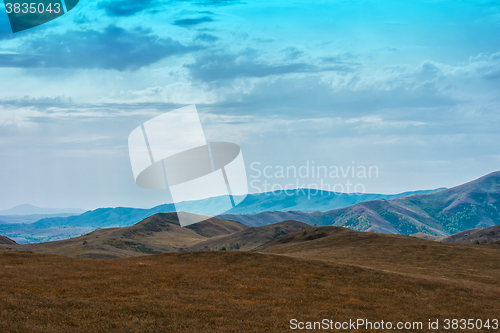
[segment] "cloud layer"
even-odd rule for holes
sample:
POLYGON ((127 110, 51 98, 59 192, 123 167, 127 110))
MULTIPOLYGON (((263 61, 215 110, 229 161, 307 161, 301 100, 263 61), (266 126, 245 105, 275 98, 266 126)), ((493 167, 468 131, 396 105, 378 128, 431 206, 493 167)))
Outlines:
POLYGON ((2 169, 0 179, 5 189, 0 195, 4 208, 28 202, 40 206, 81 206, 78 201, 87 200, 84 208, 119 205, 152 206, 168 200, 163 194, 144 193, 135 188, 127 159, 126 138, 131 130, 152 117, 187 104, 196 103, 204 120, 207 138, 240 143, 247 164, 257 161, 265 165, 302 165, 308 160, 327 165, 351 165, 352 161, 379 166, 381 178, 365 185, 370 192, 398 192, 455 185, 499 168, 498 142, 500 62, 500 7, 490 1, 472 2, 435 1, 404 3, 393 1, 351 1, 319 2, 199 0, 185 1, 144 0, 140 1, 105 0, 97 2, 82 2, 68 14, 42 27, 14 35, 7 29, 0 29, 0 102, 0 148, 2 169), (24 164, 39 165, 40 169, 28 171, 24 164), (55 187, 66 189, 53 195, 55 187))
POLYGON ((186 54, 201 48, 196 46, 185 46, 169 37, 160 37, 146 30, 139 28, 129 30, 111 25, 101 31, 93 30, 86 30, 82 31, 70 30, 60 34, 50 34, 40 38, 26 40, 24 44, 18 48, 16 53, 6 53, 0 54, 0 67, 43 68, 87 69, 97 68, 106 70, 110 69, 122 71, 127 70, 135 70, 150 65, 170 56, 186 54))

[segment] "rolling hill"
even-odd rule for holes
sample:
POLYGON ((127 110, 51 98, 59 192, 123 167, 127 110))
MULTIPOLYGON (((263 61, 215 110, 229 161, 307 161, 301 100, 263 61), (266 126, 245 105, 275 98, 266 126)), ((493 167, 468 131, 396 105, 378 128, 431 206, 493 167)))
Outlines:
POLYGON ((278 239, 266 243, 253 249, 254 252, 283 255, 306 259, 322 260, 359 266, 411 275, 424 275, 439 278, 458 277, 462 280, 472 283, 483 283, 500 285, 500 275, 495 274, 499 268, 500 251, 498 247, 493 244, 479 245, 446 243, 400 235, 356 231, 342 227, 330 226, 313 228, 284 236, 278 239), (464 262, 468 263, 465 267, 464 262))
POLYGON ((92 258, 104 258, 123 257, 168 252, 176 252, 185 250, 188 246, 215 236, 227 235, 248 228, 243 224, 237 222, 211 218, 199 223, 184 227, 180 226, 176 213, 159 213, 147 218, 140 222, 130 227, 100 229, 79 237, 58 241, 33 244, 19 245, 14 249, 50 254, 92 258))
POLYGON ((443 242, 448 242, 470 244, 485 244, 494 243, 500 240, 500 225, 484 229, 471 229, 461 232, 452 235, 441 240, 443 242))
POLYGON ((304 230, 311 227, 309 225, 295 221, 286 221, 273 225, 257 227, 249 227, 239 222, 214 218, 210 218, 202 222, 190 225, 186 227, 181 227, 176 213, 158 213, 130 227, 109 228, 97 230, 82 236, 65 240, 32 244, 19 245, 11 248, 18 250, 31 251, 40 253, 91 258, 107 258, 122 257, 169 252, 181 252, 227 248, 228 250, 235 249, 245 250, 254 248, 266 242, 300 230, 304 230))
POLYGON ((189 247, 188 250, 193 251, 199 251, 224 248, 229 249, 234 249, 249 250, 267 242, 301 230, 305 230, 311 228, 311 226, 307 224, 297 221, 290 220, 258 227, 249 227, 229 235, 214 237, 199 243, 197 243, 189 247))

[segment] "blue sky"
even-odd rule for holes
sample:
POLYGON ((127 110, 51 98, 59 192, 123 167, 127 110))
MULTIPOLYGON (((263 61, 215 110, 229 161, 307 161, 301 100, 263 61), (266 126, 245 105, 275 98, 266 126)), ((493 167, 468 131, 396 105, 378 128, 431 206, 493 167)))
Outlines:
MULTIPOLYGON (((257 161, 259 166, 302 166, 308 162, 328 166, 377 166, 380 174, 376 178, 352 180, 362 183, 367 192, 390 193, 458 185, 500 168, 499 102, 500 68, 500 2, 490 1, 176 1, 83 1, 68 14, 36 28, 12 34, 4 8, 0 11, 0 209, 24 203, 50 207, 79 207, 87 209, 105 206, 150 207, 170 200, 168 192, 141 189, 135 186, 128 158, 127 135, 141 123, 164 112, 190 104, 198 105, 208 140, 234 142, 240 144, 247 167, 257 161)), ((275 178, 269 182, 283 185, 296 180, 275 178)), ((249 181, 256 174, 248 168, 249 181)), ((346 179, 330 179, 333 185, 346 179)), ((316 184, 319 179, 306 179, 316 184)))

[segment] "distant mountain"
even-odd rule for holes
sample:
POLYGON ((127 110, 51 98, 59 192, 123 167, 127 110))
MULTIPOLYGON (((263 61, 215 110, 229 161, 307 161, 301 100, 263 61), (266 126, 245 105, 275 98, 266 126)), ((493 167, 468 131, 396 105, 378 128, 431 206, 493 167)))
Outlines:
POLYGON ((202 222, 185 227, 181 227, 176 213, 160 213, 149 217, 130 227, 100 229, 79 237, 59 241, 34 244, 19 245, 16 249, 51 254, 91 258, 101 258, 122 257, 169 252, 181 252, 186 250, 189 246, 213 237, 233 234, 249 227, 234 221, 228 221, 215 218, 210 218, 202 222))
MULTIPOLYGON (((410 192, 394 195, 366 194, 345 194, 302 189, 287 192, 277 192, 250 194, 239 205, 218 218, 240 222, 250 226, 260 226, 288 220, 294 220, 312 225, 325 226, 333 225, 347 227, 355 230, 410 235, 423 233, 439 237, 444 237, 457 232, 473 228, 489 227, 500 223, 500 172, 496 172, 452 189, 410 192), (332 207, 345 207, 338 209, 326 210, 332 207), (254 214, 242 214, 250 211, 254 214)), ((25 243, 40 242, 74 237, 98 228, 130 226, 154 214, 174 212, 176 207, 172 204, 165 204, 149 209, 141 209, 121 207, 96 209, 77 216, 44 218, 29 225, 12 225, 0 224, 0 233, 25 243)), ((198 214, 200 210, 216 211, 220 206, 222 198, 216 197, 203 200, 182 203, 187 212, 198 214)))
MULTIPOLYGON (((390 199, 415 194, 431 193, 443 190, 444 188, 430 190, 423 190, 407 192, 396 194, 353 193, 351 194, 326 191, 319 191, 315 189, 298 189, 287 191, 281 191, 250 194, 236 207, 226 212, 225 214, 255 214, 267 211, 293 211, 310 212, 319 211, 323 212, 346 207, 359 203, 379 199, 390 199)), ((203 200, 193 202, 193 208, 199 204, 201 210, 201 208, 213 202, 213 198, 210 198, 210 203, 203 200)), ((195 212, 193 209, 188 211, 195 212)))
POLYGON ((82 235, 98 228, 103 228, 129 226, 141 221, 148 217, 158 213, 163 213, 174 212, 175 208, 173 204, 167 204, 155 207, 151 209, 140 209, 123 207, 111 208, 101 208, 78 215, 65 217, 55 217, 43 218, 33 223, 27 224, 12 223, 6 224, 0 224, 0 233, 16 239, 20 243, 36 243, 69 238, 82 235))
POLYGON ((478 228, 471 229, 454 234, 441 240, 443 242, 448 242, 470 244, 487 244, 496 242, 500 240, 500 225, 499 225, 484 229, 476 229, 478 228))
MULTIPOLYGON (((310 190, 305 189, 289 191, 287 195, 282 191, 253 194, 249 194, 238 206, 228 211, 227 214, 251 214, 269 211, 302 210, 306 212, 321 211, 342 207, 346 207, 355 203, 380 198, 395 198, 410 193, 424 193, 437 191, 441 189, 425 191, 408 192, 394 195, 372 194, 346 194, 342 193, 310 190)), ((123 207, 109 208, 100 208, 92 211, 88 211, 78 216, 55 218, 43 218, 32 225, 36 228, 61 227, 61 226, 102 228, 107 227, 129 226, 157 213, 176 212, 174 204, 163 204, 150 209, 143 209, 123 207)), ((221 204, 227 200, 223 197, 216 197, 195 201, 182 203, 183 211, 203 215, 218 212, 221 204)), ((296 219, 292 216, 285 219, 296 219)))
POLYGON ((89 211, 77 216, 49 218, 44 218, 32 224, 33 227, 37 228, 60 227, 66 226, 81 227, 87 226, 95 228, 129 226, 141 221, 148 217, 158 213, 164 213, 175 212, 175 206, 172 204, 165 204, 149 209, 143 209, 123 207, 109 208, 100 208, 95 210, 89 211))
POLYGON ((0 215, 0 224, 4 223, 5 224, 33 223, 40 220, 41 219, 45 218, 60 217, 65 217, 78 215, 80 214, 70 213, 59 213, 55 214, 40 214, 18 215, 0 215))
POLYGON ((453 188, 426 194, 415 194, 390 200, 380 199, 356 204, 350 207, 323 212, 304 213, 300 212, 268 212, 252 215, 223 214, 219 217, 234 220, 253 226, 277 222, 281 220, 292 219, 321 226, 331 225, 348 227, 355 230, 410 235, 420 232, 436 236, 447 236, 454 233, 473 228, 491 227, 500 224, 500 172, 495 172, 475 180, 453 188))
POLYGON ((0 235, 0 244, 5 245, 17 245, 17 243, 13 240, 7 237, 0 235))
POLYGON ((80 214, 85 211, 81 209, 71 208, 59 209, 61 208, 44 208, 38 207, 28 204, 24 204, 8 209, 4 210, 0 210, 0 215, 21 215, 44 214, 80 214))

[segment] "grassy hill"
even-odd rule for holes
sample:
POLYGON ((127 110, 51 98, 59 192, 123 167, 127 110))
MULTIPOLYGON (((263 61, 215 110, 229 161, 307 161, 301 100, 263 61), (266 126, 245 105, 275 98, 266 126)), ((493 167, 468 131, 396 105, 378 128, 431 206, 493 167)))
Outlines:
POLYGON ((188 248, 191 251, 199 251, 224 248, 227 249, 234 249, 249 250, 267 242, 301 230, 309 229, 312 226, 301 222, 290 220, 269 225, 257 227, 250 227, 234 233, 230 235, 215 237, 193 245, 188 248))
POLYGON ((251 251, 277 254, 306 259, 314 259, 354 265, 405 274, 431 276, 435 278, 458 278, 469 283, 485 283, 500 286, 500 256, 499 247, 491 245, 470 245, 440 242, 401 235, 360 232, 341 227, 332 226, 315 228, 291 234, 264 244, 251 251))
POLYGON ((471 229, 452 235, 441 240, 443 242, 449 242, 469 244, 487 244, 496 242, 500 240, 500 225, 484 229, 471 229))
POLYGON ((133 226, 128 227, 100 229, 82 236, 65 240, 33 244, 17 245, 14 249, 41 253, 90 258, 109 258, 135 256, 168 252, 179 252, 216 249, 239 249, 244 250, 251 249, 266 242, 300 230, 311 228, 306 224, 295 221, 285 221, 277 224, 255 228, 249 227, 239 222, 214 218, 210 218, 202 222, 190 225, 186 227, 181 227, 176 213, 159 213, 147 218, 133 226))
POLYGON ((440 241, 446 237, 435 236, 420 232, 416 233, 409 236, 425 239, 437 241, 440 241))
POLYGON ((238 222, 211 218, 205 221, 185 227, 180 226, 176 213, 160 213, 147 218, 140 222, 129 227, 100 229, 82 236, 66 240, 34 244, 18 245, 17 249, 42 253, 63 255, 76 257, 103 258, 134 256, 167 252, 175 252, 184 250, 189 246, 211 237, 231 234, 248 227, 238 222))

